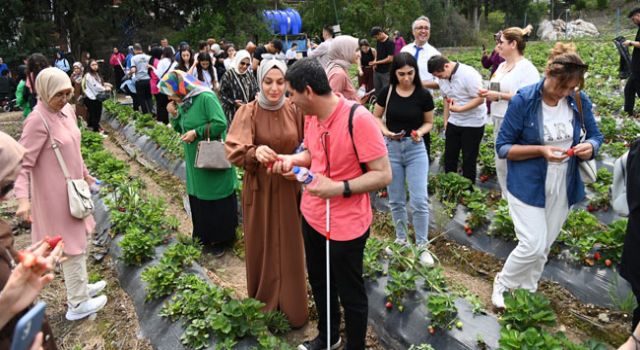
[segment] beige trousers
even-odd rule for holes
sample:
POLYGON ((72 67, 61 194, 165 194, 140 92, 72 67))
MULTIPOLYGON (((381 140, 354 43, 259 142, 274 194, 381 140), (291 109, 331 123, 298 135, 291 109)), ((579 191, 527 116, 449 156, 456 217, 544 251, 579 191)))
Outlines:
POLYGON ((66 255, 66 260, 62 264, 62 268, 64 276, 67 293, 67 299, 69 307, 75 307, 81 303, 87 301, 89 297, 87 285, 88 283, 88 277, 86 265, 86 254, 81 254, 77 255, 66 255))

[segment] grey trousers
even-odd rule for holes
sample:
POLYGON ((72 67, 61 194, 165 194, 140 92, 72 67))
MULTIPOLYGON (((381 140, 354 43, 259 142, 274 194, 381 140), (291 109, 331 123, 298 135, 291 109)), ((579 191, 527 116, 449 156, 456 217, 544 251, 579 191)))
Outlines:
POLYGON ((81 303, 86 301, 89 299, 89 295, 87 286, 88 282, 88 276, 86 264, 86 254, 81 254, 79 255, 66 255, 66 260, 62 264, 62 268, 64 276, 67 293, 67 299, 69 307, 75 307, 81 303))

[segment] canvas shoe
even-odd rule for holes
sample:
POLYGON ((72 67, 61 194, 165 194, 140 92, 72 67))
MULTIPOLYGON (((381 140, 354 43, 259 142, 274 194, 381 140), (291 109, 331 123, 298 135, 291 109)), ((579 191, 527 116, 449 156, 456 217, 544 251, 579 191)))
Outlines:
POLYGON ((107 302, 107 297, 103 295, 97 297, 88 299, 87 301, 83 302, 78 305, 74 307, 69 306, 66 315, 66 320, 72 321, 79 320, 97 312, 105 306, 107 302))
MULTIPOLYGON (((405 240, 400 239, 396 238, 394 242, 394 245, 399 245, 405 247, 408 245, 407 241, 405 240)), ((385 253, 388 255, 392 255, 393 253, 393 252, 390 246, 387 246, 385 249, 385 253)))
POLYGON ((432 255, 427 248, 426 245, 424 245, 420 247, 424 250, 420 253, 419 259, 421 263, 425 266, 430 267, 434 266, 435 263, 432 255))
MULTIPOLYGON (((327 350, 326 342, 326 338, 322 338, 318 336, 312 340, 304 342, 297 347, 298 350, 327 350)), ((341 345, 341 339, 342 338, 338 337, 337 341, 331 345, 330 349, 333 350, 338 349, 341 345)))
POLYGON ((504 309, 505 307, 504 297, 504 293, 508 291, 508 288, 502 284, 499 280, 499 274, 497 274, 494 280, 493 286, 493 290, 491 299, 494 306, 499 309, 504 309))
POLYGON ((88 284, 87 287, 89 296, 92 298, 96 296, 105 288, 107 284, 104 280, 101 280, 97 282, 92 284, 88 284))

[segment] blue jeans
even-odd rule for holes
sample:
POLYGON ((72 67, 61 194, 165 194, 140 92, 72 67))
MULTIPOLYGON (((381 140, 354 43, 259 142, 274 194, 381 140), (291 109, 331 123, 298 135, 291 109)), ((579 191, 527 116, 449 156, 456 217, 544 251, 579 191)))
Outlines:
POLYGON ((410 205, 412 210, 413 224, 416 234, 416 244, 420 245, 428 242, 429 209, 427 189, 429 162, 423 141, 415 142, 408 136, 399 141, 385 139, 387 147, 392 171, 392 181, 388 187, 389 201, 397 239, 406 240, 407 236, 406 228, 408 219, 407 215, 406 202, 405 179, 408 184, 410 205))

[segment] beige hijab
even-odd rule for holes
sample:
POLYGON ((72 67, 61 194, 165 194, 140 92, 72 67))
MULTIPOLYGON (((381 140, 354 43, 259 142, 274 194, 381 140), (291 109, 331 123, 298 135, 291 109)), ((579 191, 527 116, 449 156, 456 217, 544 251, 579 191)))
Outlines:
POLYGON ((70 78, 66 74, 66 73, 59 69, 54 67, 50 67, 41 71, 36 78, 36 91, 39 99, 48 106, 52 97, 59 92, 65 90, 71 90, 70 96, 73 92, 73 89, 70 78))
POLYGON ((275 103, 268 100, 263 90, 262 85, 263 80, 271 69, 275 68, 279 69, 284 76, 286 74, 287 68, 286 64, 282 61, 277 59, 263 59, 259 66, 257 71, 259 87, 258 104, 263 108, 267 110, 277 110, 281 108, 284 104, 285 100, 285 94, 283 93, 280 99, 275 103))
POLYGON ((25 151, 24 147, 17 142, 17 141, 7 134, 0 131, 0 186, 6 185, 8 182, 7 180, 10 175, 15 173, 16 168, 20 166, 25 151))
POLYGON ((346 70, 351 66, 355 58, 356 51, 358 48, 358 39, 347 35, 342 35, 335 38, 331 41, 331 45, 328 52, 329 64, 327 67, 327 72, 335 65, 339 66, 346 70))

